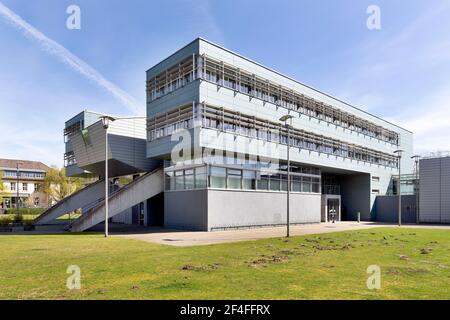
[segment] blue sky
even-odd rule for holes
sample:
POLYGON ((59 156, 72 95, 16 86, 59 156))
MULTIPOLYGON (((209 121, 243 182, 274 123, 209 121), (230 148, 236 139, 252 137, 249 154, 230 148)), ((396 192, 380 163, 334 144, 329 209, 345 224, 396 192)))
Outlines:
POLYGON ((439 150, 450 150, 450 1, 350 0, 331 1, 195 0, 160 1, 136 0, 123 1, 115 0, 0 0, 0 158, 37 159, 51 165, 62 165, 64 148, 62 132, 64 121, 85 108, 120 115, 145 112, 145 70, 197 37, 201 36, 348 102, 414 131, 416 152, 423 153, 439 150), (6 7, 46 37, 67 49, 62 53, 74 55, 90 72, 78 72, 40 41, 21 30, 4 14, 6 7), (66 25, 66 8, 73 3, 81 8, 81 30, 67 30, 66 25), (370 30, 366 28, 367 7, 374 4, 381 8, 381 30, 370 30))

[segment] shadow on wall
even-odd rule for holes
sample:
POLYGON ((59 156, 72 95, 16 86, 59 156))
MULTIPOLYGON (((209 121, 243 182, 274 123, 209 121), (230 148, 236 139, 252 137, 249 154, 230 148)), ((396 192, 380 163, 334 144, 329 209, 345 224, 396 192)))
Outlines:
POLYGON ((360 212, 362 221, 369 221, 373 220, 370 211, 370 199, 371 195, 370 184, 370 174, 363 173, 347 175, 340 176, 339 180, 341 188, 342 210, 342 221, 357 221, 357 213, 360 212))
MULTIPOLYGON (((377 222, 390 222, 394 223, 398 222, 398 196, 377 196, 375 202, 374 206, 375 218, 377 222)), ((402 195, 402 223, 416 223, 416 195, 402 195)))

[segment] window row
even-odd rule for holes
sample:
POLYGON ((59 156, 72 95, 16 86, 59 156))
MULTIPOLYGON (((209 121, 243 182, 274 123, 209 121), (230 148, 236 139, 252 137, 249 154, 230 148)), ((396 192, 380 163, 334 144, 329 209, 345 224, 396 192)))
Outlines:
POLYGON ((190 57, 147 81, 147 96, 149 102, 174 91, 199 78, 231 89, 286 108, 294 110, 302 114, 337 125, 368 136, 397 145, 399 144, 399 134, 369 121, 334 107, 305 96, 292 90, 230 65, 224 63, 207 56, 190 57))
MULTIPOLYGON (((37 172, 28 172, 20 171, 19 174, 19 178, 31 178, 42 179, 45 177, 45 173, 37 172)), ((5 170, 3 176, 6 178, 17 178, 17 171, 9 170, 5 170)))
POLYGON ((190 58, 186 59, 180 63, 174 66, 154 77, 147 82, 147 98, 149 102, 154 100, 165 95, 174 91, 186 85, 196 79, 194 72, 194 65, 195 63, 194 58, 190 58))
MULTIPOLYGON (((188 169, 183 169, 165 172, 165 188, 169 191, 175 191, 212 188, 234 190, 282 191, 287 191, 287 174, 279 173, 269 173, 258 171, 241 169, 210 166, 207 175, 207 166, 188 169)), ((310 177, 293 174, 291 174, 291 192, 317 193, 321 193, 321 186, 320 177, 310 177)))
POLYGON ((290 109, 292 109, 302 114, 316 118, 387 142, 398 145, 399 141, 399 137, 398 133, 384 128, 371 122, 348 113, 336 108, 314 100, 284 87, 230 65, 225 64, 210 57, 206 56, 201 56, 202 62, 198 64, 202 66, 201 74, 203 79, 260 99, 290 109))
MULTIPOLYGON (((10 191, 17 191, 17 183, 15 182, 11 182, 10 185, 10 191)), ((34 186, 34 191, 37 192, 41 191, 42 187, 41 188, 41 184, 35 183, 34 186)), ((28 183, 21 183, 22 187, 21 190, 23 191, 27 191, 29 190, 28 185, 28 183)))
POLYGON ((167 136, 171 135, 173 133, 177 130, 182 129, 189 129, 193 127, 193 119, 189 118, 191 119, 187 119, 166 125, 150 131, 148 131, 148 140, 151 141, 167 136))
POLYGON ((177 110, 184 110, 183 112, 175 110, 170 113, 177 114, 168 118, 167 114, 163 120, 157 120, 163 116, 153 117, 147 121, 148 137, 150 141, 169 135, 178 128, 193 128, 193 118, 200 118, 203 127, 245 136, 271 142, 287 145, 289 136, 289 145, 298 148, 341 157, 348 158, 389 167, 397 167, 397 158, 396 156, 338 140, 328 137, 319 135, 299 129, 291 128, 288 136, 287 130, 282 124, 227 110, 223 108, 209 105, 199 105, 195 107, 195 111, 192 111, 192 106, 185 106, 177 110))
MULTIPOLYGON (((240 113, 238 114, 222 108, 206 105, 201 108, 203 127, 215 129, 275 143, 288 144, 288 133, 285 127, 280 124, 240 113)), ((358 146, 327 137, 315 134, 294 128, 291 128, 289 135, 289 145, 299 148, 357 160, 385 166, 393 167, 397 167, 397 158, 393 155, 386 154, 381 152, 358 146)))

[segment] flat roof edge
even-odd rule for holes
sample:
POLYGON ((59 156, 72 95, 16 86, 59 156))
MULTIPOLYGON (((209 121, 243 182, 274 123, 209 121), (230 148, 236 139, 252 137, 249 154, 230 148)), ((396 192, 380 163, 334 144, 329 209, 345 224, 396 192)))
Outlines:
MULTIPOLYGON (((208 42, 208 41, 200 37, 197 37, 192 41, 185 45, 179 49, 178 49, 173 53, 171 54, 167 57, 155 64, 153 66, 146 70, 146 72, 148 72, 154 68, 158 65, 169 59, 175 55, 179 52, 196 42, 200 40, 202 40, 208 42)), ((212 42, 211 44, 213 44, 212 42)))
POLYGON ((293 78, 271 68, 263 65, 253 60, 233 51, 222 46, 209 40, 199 37, 195 41, 200 40, 204 41, 218 48, 228 52, 248 61, 257 65, 267 70, 275 73, 285 78, 295 82, 310 89, 315 91, 328 97, 334 100, 344 104, 357 110, 374 117, 382 121, 390 124, 408 132, 413 134, 413 132, 401 126, 386 120, 376 115, 362 109, 322 91, 293 78))

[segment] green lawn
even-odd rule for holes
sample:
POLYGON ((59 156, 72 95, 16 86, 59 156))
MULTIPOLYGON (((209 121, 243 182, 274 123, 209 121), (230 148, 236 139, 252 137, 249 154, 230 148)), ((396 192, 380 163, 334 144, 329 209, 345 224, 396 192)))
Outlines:
POLYGON ((0 299, 232 299, 450 299, 450 232, 445 230, 384 228, 310 236, 294 237, 289 240, 282 238, 206 246, 188 247, 174 247, 112 237, 105 239, 100 235, 0 236, 0 299), (81 290, 68 290, 65 285, 67 277, 66 270, 69 265, 78 265, 81 269, 81 290), (380 265, 382 276, 380 290, 369 290, 366 285, 368 265, 380 265))

